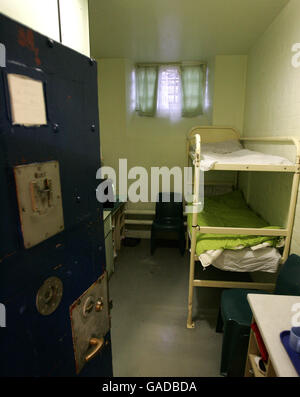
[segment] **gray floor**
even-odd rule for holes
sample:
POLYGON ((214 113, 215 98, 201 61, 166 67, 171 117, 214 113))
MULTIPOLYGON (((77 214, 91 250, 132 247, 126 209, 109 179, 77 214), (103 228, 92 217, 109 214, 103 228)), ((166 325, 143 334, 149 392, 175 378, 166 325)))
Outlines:
MULTIPOLYGON (((116 262, 115 271, 110 281, 110 297, 113 301, 112 320, 112 339, 114 375, 119 376, 219 376, 222 335, 214 333, 221 289, 196 288, 194 314, 196 321, 196 327, 193 331, 186 328, 189 259, 187 252, 183 258, 177 248, 158 247, 153 257, 149 255, 150 245, 148 240, 142 240, 137 247, 123 247, 116 262)), ((208 277, 218 278, 218 272, 212 268, 201 274, 208 277)))

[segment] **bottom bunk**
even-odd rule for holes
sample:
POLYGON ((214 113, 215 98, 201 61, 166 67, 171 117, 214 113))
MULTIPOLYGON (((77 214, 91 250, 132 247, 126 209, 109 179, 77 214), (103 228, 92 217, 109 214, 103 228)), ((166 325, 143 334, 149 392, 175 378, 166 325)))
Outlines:
MULTIPOLYGON (((278 249, 282 248, 284 243, 282 238, 277 236, 262 236, 219 234, 210 234, 197 232, 196 236, 195 259, 201 262, 204 269, 212 265, 222 270, 242 272, 254 272, 259 271, 275 273, 281 260, 281 256, 278 249)), ((278 229, 278 226, 271 226, 250 209, 239 190, 225 194, 206 198, 203 211, 197 215, 197 225, 201 227, 206 226, 221 227, 244 228, 274 228, 278 229)), ((188 228, 190 237, 192 232, 192 214, 188 214, 188 228)))
POLYGON ((264 283, 248 281, 227 281, 207 279, 204 275, 203 279, 195 279, 195 261, 199 261, 204 270, 211 265, 221 270, 244 273, 261 271, 275 274, 282 259, 280 251, 284 244, 284 238, 277 235, 264 235, 221 234, 217 229, 228 228, 232 233, 234 229, 244 228, 249 230, 254 229, 281 229, 277 226, 271 226, 249 208, 240 190, 225 194, 206 198, 203 211, 197 214, 197 222, 195 218, 196 214, 188 214, 187 224, 190 237, 194 236, 191 240, 191 252, 189 286, 188 318, 187 327, 194 328, 192 317, 193 291, 194 287, 241 288, 274 291, 275 283, 264 283), (205 227, 211 227, 217 233, 201 233, 201 226, 203 231, 205 227))

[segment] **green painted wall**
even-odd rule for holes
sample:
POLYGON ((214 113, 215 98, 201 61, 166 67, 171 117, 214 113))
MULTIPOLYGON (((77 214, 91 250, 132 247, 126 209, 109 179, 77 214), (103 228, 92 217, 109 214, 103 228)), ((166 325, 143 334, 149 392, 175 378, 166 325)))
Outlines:
POLYGON ((214 91, 213 122, 213 125, 231 126, 242 132, 243 127, 244 115, 245 92, 246 84, 247 60, 247 55, 238 55, 234 56, 222 55, 217 55, 215 62, 214 91))
MULTIPOLYGON (((300 4, 299 0, 292 0, 284 9, 252 48, 248 57, 248 65, 244 132, 244 136, 287 136, 292 135, 300 137, 300 68, 293 68, 291 61, 293 54, 291 50, 293 44, 300 41, 300 26, 299 22, 300 4)), ((291 177, 287 175, 264 175, 258 173, 251 175, 248 181, 249 190, 248 195, 250 204, 272 224, 284 226, 286 222, 289 199, 291 177)), ((291 160, 295 160, 295 151, 290 145, 263 145, 263 151, 276 154, 282 153, 291 160)), ((291 251, 300 254, 300 214, 298 205, 291 251)))
MULTIPOLYGON (((248 55, 244 132, 244 136, 285 136, 294 135, 300 138, 300 70, 293 67, 291 61, 293 54, 291 50, 293 44, 300 41, 300 27, 299 23, 300 5, 299 0, 292 0, 283 10, 257 42, 248 55)), ((289 175, 252 173, 244 174, 241 181, 251 206, 271 224, 285 226, 286 224, 289 205, 291 180, 289 175)), ((251 145, 250 148, 273 154, 281 154, 293 161, 295 157, 295 150, 289 145, 268 144, 263 146, 251 145)), ((290 252, 300 254, 300 210, 298 201, 293 237, 290 252)), ((254 273, 253 278, 258 281, 270 281, 275 277, 254 273)))

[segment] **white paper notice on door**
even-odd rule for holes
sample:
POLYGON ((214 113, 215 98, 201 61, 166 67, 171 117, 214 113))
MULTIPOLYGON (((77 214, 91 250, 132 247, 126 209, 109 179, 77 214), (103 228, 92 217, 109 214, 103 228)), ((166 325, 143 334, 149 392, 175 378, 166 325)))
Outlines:
POLYGON ((27 126, 38 126, 47 124, 46 108, 43 82, 38 80, 33 79, 23 75, 17 74, 8 74, 7 76, 10 100, 10 105, 12 120, 12 124, 15 124, 27 126))

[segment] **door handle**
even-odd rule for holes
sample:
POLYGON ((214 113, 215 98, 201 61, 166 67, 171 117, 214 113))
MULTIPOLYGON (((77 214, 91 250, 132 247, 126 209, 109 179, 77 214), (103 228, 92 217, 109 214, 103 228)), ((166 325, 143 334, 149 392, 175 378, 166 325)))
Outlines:
POLYGON ((88 354, 85 358, 85 361, 88 362, 96 356, 100 351, 104 344, 104 338, 102 337, 100 338, 91 338, 89 342, 90 346, 95 346, 95 347, 92 352, 88 354))

